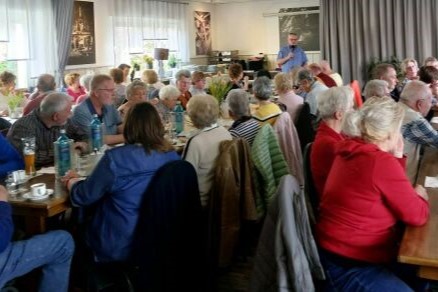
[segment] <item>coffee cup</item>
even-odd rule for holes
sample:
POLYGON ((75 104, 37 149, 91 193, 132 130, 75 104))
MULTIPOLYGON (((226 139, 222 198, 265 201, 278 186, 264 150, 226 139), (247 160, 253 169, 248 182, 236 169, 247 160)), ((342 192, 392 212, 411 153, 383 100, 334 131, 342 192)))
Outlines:
POLYGON ((40 197, 46 195, 47 190, 46 189, 46 184, 44 183, 38 183, 30 186, 31 190, 31 195, 34 197, 40 197))

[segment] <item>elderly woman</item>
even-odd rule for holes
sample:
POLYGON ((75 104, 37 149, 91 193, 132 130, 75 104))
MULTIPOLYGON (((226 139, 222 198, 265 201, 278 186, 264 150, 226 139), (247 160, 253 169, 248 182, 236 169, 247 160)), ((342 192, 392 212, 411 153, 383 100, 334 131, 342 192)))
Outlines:
POLYGON ((181 93, 180 92, 175 86, 171 85, 165 85, 159 92, 159 100, 157 104, 155 104, 156 109, 157 109, 160 116, 164 122, 168 122, 170 112, 172 112, 174 108, 181 93))
POLYGON ((322 93, 318 97, 318 110, 321 119, 312 148, 310 161, 311 165, 311 171, 317 193, 321 195, 323 191, 326 180, 335 156, 335 152, 338 142, 343 141, 344 137, 341 133, 341 127, 346 113, 353 109, 354 99, 354 91, 348 86, 334 87, 322 93))
POLYGON ((390 96, 390 94, 387 81, 378 79, 375 79, 368 81, 364 89, 364 96, 365 100, 371 97, 375 96, 377 97, 390 96))
POLYGON ((232 89, 228 94, 226 100, 228 104, 230 117, 235 121, 230 128, 229 131, 232 136, 236 138, 240 137, 248 141, 251 146, 260 128, 260 124, 256 120, 252 118, 250 114, 248 93, 241 89, 232 89))
MULTIPOLYGON (((420 226, 426 223, 429 213, 428 198, 425 189, 420 186, 413 188, 404 171, 403 140, 400 133, 403 116, 403 107, 388 97, 369 98, 360 109, 347 115, 342 132, 353 138, 340 142, 336 152, 336 156, 327 179, 321 200, 319 217, 316 227, 316 235, 320 250, 321 261, 326 271, 330 291, 414 291, 395 273, 403 268, 397 264, 398 243, 401 239, 400 223, 415 226, 420 226)), ((404 272, 415 278, 415 268, 403 266, 404 272)))
POLYGON ((407 58, 402 61, 400 65, 403 76, 403 80, 397 84, 397 90, 398 90, 400 94, 402 92, 405 85, 409 82, 413 80, 418 80, 418 70, 419 70, 417 61, 415 59, 411 58, 407 58))
POLYGON ((272 94, 271 80, 264 76, 256 79, 253 84, 253 91, 254 95, 258 102, 258 109, 252 114, 253 118, 263 125, 264 124, 269 123, 274 126, 277 118, 282 112, 278 105, 270 101, 272 94))
POLYGON ((70 198, 73 206, 80 207, 93 206, 92 222, 87 227, 86 241, 98 262, 124 261, 128 259, 132 246, 135 229, 139 215, 139 210, 143 195, 155 173, 160 167, 171 161, 176 161, 180 158, 163 136, 165 132, 159 116, 153 105, 146 103, 135 104, 126 119, 124 130, 125 145, 107 150, 90 176, 85 180, 80 180, 74 172, 68 173, 63 179, 70 193, 70 198))
POLYGON ((219 145, 221 141, 233 139, 230 133, 223 127, 218 125, 217 121, 219 114, 219 106, 215 98, 210 95, 201 95, 192 97, 189 102, 187 112, 194 126, 199 130, 197 134, 191 137, 188 141, 184 150, 183 159, 191 163, 194 167, 197 173, 198 178, 201 201, 203 207, 207 206, 208 200, 208 194, 212 184, 215 160, 219 154, 219 145))
POLYGON ((5 71, 0 74, 0 115, 7 115, 8 113, 8 96, 9 94, 14 92, 15 91, 16 81, 16 77, 13 73, 6 71, 5 71))
POLYGON ((76 102, 76 101, 80 96, 85 94, 85 89, 79 84, 80 74, 76 73, 69 73, 64 77, 64 81, 67 86, 67 94, 73 98, 73 102, 77 103, 76 102))
POLYGON ((147 86, 147 100, 151 100, 158 97, 159 93, 159 90, 164 87, 163 83, 159 81, 157 72, 155 70, 151 69, 147 69, 143 71, 141 79, 147 86))
POLYGON ((191 76, 190 71, 186 70, 180 70, 176 73, 175 77, 176 81, 176 85, 179 91, 180 91, 180 95, 178 99, 181 103, 181 104, 185 110, 188 102, 192 96, 189 90, 191 83, 191 76))
POLYGON ((126 87, 123 83, 124 79, 124 75, 123 70, 122 70, 118 68, 114 68, 110 70, 110 75, 113 80, 115 84, 115 90, 113 98, 113 103, 116 108, 117 108, 122 105, 122 104, 125 100, 126 96, 126 87))
POLYGON ((121 105, 118 109, 119 112, 122 119, 124 119, 126 116, 130 108, 134 105, 140 102, 145 102, 146 86, 143 82, 136 80, 135 80, 128 85, 126 89, 126 96, 127 102, 121 105))
POLYGON ((85 90, 85 94, 82 95, 78 97, 77 101, 76 99, 76 104, 79 104, 89 97, 89 95, 91 88, 91 80, 93 79, 94 75, 92 74, 87 74, 80 77, 80 84, 85 90))
POLYGON ((278 73, 274 78, 275 87, 279 97, 277 101, 282 104, 286 106, 286 111, 290 114, 292 121, 296 122, 298 113, 303 105, 304 101, 302 97, 296 94, 293 89, 293 85, 292 80, 290 74, 284 73, 278 73))

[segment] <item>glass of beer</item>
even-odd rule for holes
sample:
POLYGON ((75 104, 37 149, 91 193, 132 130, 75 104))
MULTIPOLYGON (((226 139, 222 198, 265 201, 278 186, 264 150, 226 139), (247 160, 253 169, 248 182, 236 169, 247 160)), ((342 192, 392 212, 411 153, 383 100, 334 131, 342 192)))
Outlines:
POLYGON ((24 137, 26 138, 22 138, 23 152, 25 165, 25 169, 26 175, 30 175, 33 176, 36 174, 35 163, 35 137, 24 137))

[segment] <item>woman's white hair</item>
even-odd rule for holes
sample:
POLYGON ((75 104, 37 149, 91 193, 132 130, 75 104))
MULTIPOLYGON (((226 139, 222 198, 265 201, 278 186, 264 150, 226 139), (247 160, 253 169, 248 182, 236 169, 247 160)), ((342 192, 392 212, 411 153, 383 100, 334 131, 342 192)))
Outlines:
POLYGON ((180 96, 181 93, 180 92, 175 86, 171 85, 166 85, 159 90, 159 96, 160 100, 169 100, 174 99, 180 96))
POLYGON ((378 79, 374 79, 369 81, 368 81, 364 89, 364 95, 365 99, 367 99, 374 96, 379 97, 387 96, 387 94, 389 90, 387 81, 378 79))
POLYGON ((317 96, 317 105, 320 119, 329 119, 334 118, 334 114, 337 112, 342 112, 344 113, 352 109, 354 101, 354 93, 350 86, 343 86, 339 87, 333 87, 321 93, 317 96))
POLYGON ((228 104, 229 108, 230 111, 238 118, 249 115, 249 99, 247 94, 245 90, 241 89, 232 89, 228 94, 226 100, 228 104))
POLYGON ((209 95, 196 95, 191 97, 187 105, 187 112, 194 126, 199 129, 202 129, 216 123, 219 116, 219 106, 217 100, 213 96, 209 95))
POLYGON ((342 130, 343 133, 351 137, 359 137, 368 142, 380 142, 385 140, 399 132, 404 115, 404 111, 401 105, 397 103, 390 97, 371 97, 365 102, 361 108, 353 112, 349 112, 344 119, 342 130))

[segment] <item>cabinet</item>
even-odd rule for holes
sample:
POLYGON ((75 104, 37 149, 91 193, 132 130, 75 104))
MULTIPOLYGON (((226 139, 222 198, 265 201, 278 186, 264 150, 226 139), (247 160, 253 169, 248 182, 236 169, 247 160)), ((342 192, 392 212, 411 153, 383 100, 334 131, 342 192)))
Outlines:
POLYGON ((211 64, 228 64, 239 60, 239 51, 237 50, 220 51, 214 50, 216 51, 211 51, 211 52, 208 57, 208 63, 211 64))

